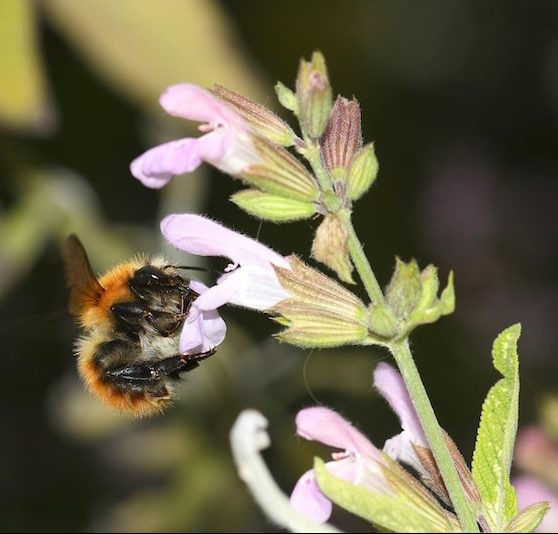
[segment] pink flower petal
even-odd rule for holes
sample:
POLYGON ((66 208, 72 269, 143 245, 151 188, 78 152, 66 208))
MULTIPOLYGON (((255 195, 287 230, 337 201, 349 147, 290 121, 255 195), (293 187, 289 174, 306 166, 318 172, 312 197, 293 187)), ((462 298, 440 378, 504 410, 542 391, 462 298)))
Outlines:
POLYGON ((230 301, 238 291, 238 287, 233 278, 224 281, 210 288, 196 299, 193 304, 200 310, 207 310, 216 309, 230 301))
POLYGON ((195 121, 204 122, 216 126, 220 124, 242 129, 248 131, 250 128, 243 118, 207 90, 192 84, 177 84, 167 88, 160 98, 160 103, 167 113, 171 115, 195 121))
MULTIPOLYGON (((314 470, 309 470, 300 477, 291 494, 290 499, 291 504, 307 517, 321 523, 327 521, 331 515, 332 505, 330 501, 321 491, 316 480, 314 470)), ((325 465, 328 471, 335 476, 350 483, 354 483, 358 478, 363 465, 363 461, 358 461, 353 457, 342 458, 344 459, 327 462, 325 465)))
POLYGON ((189 285, 190 288, 194 291, 200 295, 204 294, 209 288, 207 285, 202 282, 198 280, 190 280, 189 285))
POLYGON ((217 310, 208 310, 204 311, 201 311, 202 322, 202 326, 204 337, 204 345, 201 351, 206 351, 221 344, 225 338, 226 334, 226 324, 219 314, 217 310))
POLYGON ((334 411, 324 407, 313 407, 299 411, 296 418, 297 433, 306 439, 317 441, 336 448, 343 450, 355 452, 380 460, 381 458, 381 453, 369 440, 347 421, 334 411))
POLYGON ((186 353, 191 354, 199 352, 205 352, 219 345, 224 340, 226 333, 226 324, 216 310, 202 311, 194 307, 192 307, 183 327, 179 341, 179 350, 182 354, 186 353))
POLYGON ((319 523, 326 522, 330 517, 332 510, 332 503, 320 490, 315 478, 314 471, 310 470, 300 477, 291 494, 290 499, 291 504, 300 512, 307 517, 319 523))
POLYGON ((199 149, 202 156, 203 160, 209 163, 225 173, 233 175, 239 175, 249 167, 258 164, 262 162, 261 158, 257 152, 250 135, 242 130, 237 130, 232 128, 220 126, 199 138, 199 149))
POLYGON ((230 258, 233 262, 241 265, 246 264, 261 265, 267 267, 271 264, 289 268, 287 260, 271 249, 255 240, 227 228, 216 222, 204 217, 193 214, 173 214, 164 218, 161 223, 161 231, 166 240, 174 246, 193 254, 205 256, 218 256, 230 258))
POLYGON ((201 313, 198 309, 191 309, 183 326, 179 341, 179 352, 182 354, 193 354, 199 352, 203 352, 202 348, 204 344, 203 327, 201 313))
POLYGON ((380 361, 377 365, 374 371, 374 385, 388 402, 400 419, 402 429, 407 432, 408 437, 415 443, 429 448, 429 445, 414 407, 404 382, 401 376, 393 367, 386 363, 380 361))
POLYGON ((175 175, 193 171, 201 164, 202 160, 199 150, 198 139, 185 138, 180 140, 169 142, 155 147, 147 151, 132 162, 130 168, 132 174, 146 186, 155 189, 160 188, 167 184, 175 175))
MULTIPOLYGON (((196 301, 194 301, 191 306, 180 336, 179 343, 179 352, 190 354, 207 351, 219 345, 224 340, 226 333, 226 324, 220 316, 216 309, 210 308, 206 310, 200 310, 196 305, 196 301)), ((201 282, 196 280, 191 280, 189 284, 191 289, 202 295, 208 292, 209 288, 201 282)))

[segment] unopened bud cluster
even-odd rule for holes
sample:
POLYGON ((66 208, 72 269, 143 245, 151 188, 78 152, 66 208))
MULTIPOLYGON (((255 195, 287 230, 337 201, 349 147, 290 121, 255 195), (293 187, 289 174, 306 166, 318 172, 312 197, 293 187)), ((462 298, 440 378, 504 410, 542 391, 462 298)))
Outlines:
MULTIPOLYGON (((286 222, 321 217, 314 236, 311 251, 312 257, 328 267, 344 282, 352 284, 354 267, 349 242, 349 225, 353 203, 363 196, 375 181, 378 173, 378 164, 373 143, 363 144, 360 106, 357 100, 338 96, 334 99, 325 61, 321 53, 315 51, 309 59, 300 62, 294 90, 279 82, 274 86, 280 105, 292 112, 298 120, 300 133, 296 134, 292 127, 274 112, 242 95, 220 86, 214 86, 213 93, 249 123, 251 130, 251 143, 257 155, 237 176, 248 188, 232 195, 231 200, 248 213, 260 219, 276 222, 286 222)), ((451 273, 447 286, 438 297, 439 282, 436 268, 431 265, 420 271, 416 262, 405 263, 398 259, 393 277, 386 291, 385 299, 366 306, 362 301, 333 280, 293 258, 290 269, 276 269, 279 281, 291 296, 270 310, 287 328, 278 335, 279 339, 305 347, 321 347, 345 344, 387 343, 408 335, 417 325, 432 322, 454 310, 454 297, 451 273)))
POLYGON ((455 297, 453 285, 453 273, 449 275, 448 283, 438 297, 438 293, 440 285, 436 266, 428 265, 424 270, 420 271, 417 262, 413 260, 407 264, 397 257, 395 271, 387 288, 385 302, 371 304, 369 312, 369 324, 372 337, 376 337, 383 340, 389 340, 407 336, 413 329, 422 324, 435 322, 440 316, 452 313, 455 307, 455 297))
POLYGON ((342 281, 353 283, 353 267, 348 249, 346 232, 343 228, 341 212, 350 213, 353 203, 365 193, 376 179, 378 165, 372 144, 363 145, 361 126, 361 110, 357 100, 338 96, 334 100, 325 60, 321 53, 315 51, 309 60, 300 60, 294 91, 278 81, 275 89, 280 104, 294 113, 299 122, 300 136, 281 118, 274 112, 244 96, 221 86, 214 86, 213 93, 243 118, 252 128, 251 141, 259 161, 246 166, 237 176, 250 188, 232 195, 231 200, 246 212, 260 219, 281 223, 323 216, 323 221, 318 227, 312 247, 313 257, 333 270, 342 281), (303 156, 310 165, 311 170, 296 157, 295 152, 303 156))

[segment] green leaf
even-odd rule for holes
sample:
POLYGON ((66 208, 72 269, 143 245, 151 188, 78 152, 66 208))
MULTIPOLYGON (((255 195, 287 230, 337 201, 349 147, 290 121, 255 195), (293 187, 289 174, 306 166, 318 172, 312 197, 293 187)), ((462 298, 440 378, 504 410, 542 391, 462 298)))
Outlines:
POLYGON ((336 504, 382 529, 395 532, 452 532, 454 527, 445 515, 428 513, 421 510, 410 500, 403 498, 372 491, 364 487, 349 483, 331 474, 321 459, 315 458, 314 471, 321 491, 336 504))
POLYGON ((517 499, 509 477, 518 422, 519 390, 518 360, 517 345, 521 330, 520 324, 516 324, 503 331, 496 339, 493 345, 492 354, 494 366, 503 376, 491 389, 484 401, 473 459, 472 470, 473 477, 479 489, 483 503, 485 517, 493 531, 501 532, 517 512, 517 499))
POLYGON ((253 66, 238 46, 234 24, 221 3, 205 0, 166 0, 162 3, 132 0, 45 0, 39 4, 52 25, 69 40, 73 50, 93 66, 96 73, 135 102, 160 114, 158 98, 166 86, 186 81, 210 88, 216 81, 261 102, 267 96, 260 88, 253 66))
POLYGON ((248 189, 231 195, 231 201, 250 214, 258 218, 275 222, 286 222, 309 218, 315 213, 315 207, 314 203, 301 201, 269 193, 248 189))
POLYGON ((519 533, 533 532, 537 528, 544 517, 550 508, 549 502, 540 502, 529 506, 517 515, 505 528, 504 532, 519 533))

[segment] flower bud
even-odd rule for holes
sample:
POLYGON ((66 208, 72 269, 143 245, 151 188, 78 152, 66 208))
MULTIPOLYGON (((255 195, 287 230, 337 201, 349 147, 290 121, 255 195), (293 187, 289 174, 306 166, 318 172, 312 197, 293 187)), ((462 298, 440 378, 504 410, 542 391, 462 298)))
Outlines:
POLYGON ((288 110, 294 112, 296 116, 298 114, 297 105, 297 101, 295 93, 281 82, 277 82, 274 88, 278 99, 281 105, 288 110))
MULTIPOLYGON (((421 272, 415 260, 406 263, 397 258, 395 271, 386 291, 386 303, 397 320, 399 325, 399 337, 407 334, 418 325, 435 322, 439 317, 453 312, 455 307, 455 298, 453 284, 453 273, 450 272, 447 285, 438 298, 439 281, 436 267, 429 265, 421 272)), ((372 328, 370 333, 374 334, 372 328)))
POLYGON ((359 103, 355 98, 351 101, 339 95, 334 104, 327 127, 322 139, 322 152, 326 166, 334 180, 344 180, 354 155, 362 147, 361 122, 361 116, 359 103))
POLYGON ((285 149, 262 138, 253 137, 253 143, 262 163, 251 165, 240 174, 242 181, 263 191, 295 200, 310 202, 318 201, 319 191, 316 180, 303 164, 285 149))
POLYGON ((215 85, 212 92, 238 113, 251 125, 255 132, 274 143, 284 146, 291 146, 295 143, 297 136, 287 123, 270 110, 265 107, 246 97, 229 89, 219 85, 215 85))
POLYGON ((279 340, 303 347, 331 347, 346 344, 361 344, 368 335, 366 316, 366 307, 361 300, 333 279, 316 270, 311 268, 292 255, 289 259, 291 269, 275 267, 276 274, 283 288, 289 293, 289 297, 268 310, 279 317, 275 320, 288 328, 276 335, 279 340))
POLYGON ((342 281, 349 283, 354 283, 352 276, 353 269, 348 248, 348 237, 346 229, 336 214, 327 214, 318 228, 313 241, 311 252, 313 258, 323 263, 335 272, 342 281))
POLYGON ((399 319, 406 319, 415 307, 421 295, 422 290, 420 276, 420 271, 416 260, 406 263, 397 257, 395 270, 391 280, 386 290, 386 301, 394 314, 399 319))
POLYGON ((348 171, 347 182, 347 194, 350 199, 354 201, 361 197, 370 187, 374 182, 377 176, 379 165, 375 153, 373 144, 371 143, 363 147, 355 156, 352 161, 348 171))
POLYGON ((248 213, 260 219, 276 222, 289 222, 308 218, 316 213, 316 205, 312 202, 303 201, 292 199, 285 197, 252 189, 248 189, 236 193, 231 196, 231 201, 248 213))
POLYGON ((297 109, 302 131, 312 139, 319 139, 324 132, 328 122, 332 105, 332 92, 323 55, 319 52, 314 52, 310 62, 302 60, 300 64, 296 84, 297 109))

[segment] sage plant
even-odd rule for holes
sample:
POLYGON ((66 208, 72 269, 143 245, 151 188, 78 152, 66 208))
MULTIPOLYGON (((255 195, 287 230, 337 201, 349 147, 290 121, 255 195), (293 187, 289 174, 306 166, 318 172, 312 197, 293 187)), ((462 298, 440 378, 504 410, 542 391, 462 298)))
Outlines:
POLYGON ((315 406, 300 411, 296 418, 297 432, 304 438, 316 440, 336 449, 330 462, 316 459, 312 468, 301 477, 289 499, 279 491, 258 453, 269 444, 265 416, 253 411, 242 412, 232 430, 231 441, 240 476, 245 480, 258 503, 273 521, 292 531, 337 531, 328 521, 333 503, 365 519, 383 531, 420 532, 523 532, 535 530, 549 508, 544 501, 518 511, 516 494, 509 478, 518 421, 519 385, 517 344, 521 325, 512 325, 497 336, 492 347, 493 364, 503 377, 490 389, 483 405, 471 469, 467 465, 450 436, 440 427, 411 352, 409 339, 414 329, 455 311, 453 273, 442 288, 436 267, 396 258, 393 275, 383 291, 351 220, 354 209, 376 179, 379 166, 372 143, 362 143, 360 104, 355 98, 334 97, 323 55, 315 51, 309 61, 301 60, 293 91, 279 81, 275 88, 280 104, 295 115, 299 125, 298 133, 273 111, 221 85, 209 90, 185 83, 172 86, 162 94, 160 102, 166 113, 200 123, 201 137, 176 140, 151 149, 133 161, 130 172, 147 187, 161 188, 176 176, 190 172, 205 162, 238 180, 246 187, 231 196, 232 203, 263 222, 284 223, 311 218, 320 220, 308 255, 323 267, 319 269, 287 251, 277 251, 199 214, 170 214, 160 223, 163 235, 173 246, 193 254, 226 257, 232 262, 213 287, 205 288, 192 304, 181 336, 180 349, 185 352, 223 340, 224 328, 216 311, 221 305, 239 305, 267 314, 283 328, 276 334, 277 340, 304 348, 378 345, 388 349, 398 370, 386 364, 378 364, 374 374, 374 385, 400 418, 402 431, 379 449, 333 409, 315 406), (350 289, 360 282, 367 296, 364 302, 350 289))

